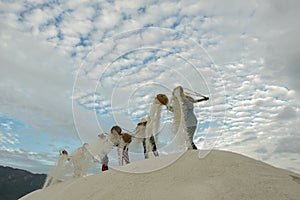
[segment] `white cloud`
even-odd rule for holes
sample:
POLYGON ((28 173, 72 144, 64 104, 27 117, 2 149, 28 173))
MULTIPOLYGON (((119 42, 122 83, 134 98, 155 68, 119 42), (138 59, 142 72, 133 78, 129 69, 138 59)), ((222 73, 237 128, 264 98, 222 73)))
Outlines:
POLYGON ((0 131, 0 143, 4 144, 8 143, 12 145, 19 143, 20 143, 17 137, 8 132, 4 133, 0 131))
POLYGON ((300 137, 292 137, 294 138, 288 137, 284 137, 279 140, 278 139, 278 144, 275 150, 276 153, 295 153, 300 154, 300 137))
POLYGON ((292 107, 288 106, 285 107, 279 112, 277 116, 279 120, 293 120, 299 116, 298 112, 292 107))
POLYGON ((5 42, 0 45, 1 57, 1 71, 0 75, 1 79, 0 88, 2 94, 1 103, 1 111, 9 116, 16 117, 36 128, 41 128, 46 127, 53 130, 56 128, 68 128, 70 131, 72 126, 71 111, 71 105, 70 98, 72 89, 73 77, 70 73, 73 69, 71 62, 66 61, 45 44, 33 39, 28 36, 22 35, 5 26, 1 26, 7 30, 0 35, 5 42), (44 119, 46 121, 41 123, 40 119, 44 119))
POLYGON ((2 146, 1 148, 0 146, 0 154, 1 158, 0 165, 7 166, 11 166, 16 168, 23 169, 36 173, 46 173, 50 170, 54 163, 55 158, 54 158, 48 155, 50 154, 40 153, 35 153, 30 151, 26 151, 22 149, 16 149, 6 148, 2 146))
POLYGON ((104 9, 99 18, 96 22, 102 29, 107 30, 107 29, 110 30, 114 28, 115 26, 119 24, 122 17, 121 18, 121 13, 116 10, 112 9, 106 9, 105 11, 104 9))

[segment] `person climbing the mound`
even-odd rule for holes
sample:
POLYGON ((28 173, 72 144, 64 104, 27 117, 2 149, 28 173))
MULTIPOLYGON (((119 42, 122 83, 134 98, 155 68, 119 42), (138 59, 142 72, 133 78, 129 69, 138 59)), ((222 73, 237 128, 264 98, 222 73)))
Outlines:
POLYGON ((89 145, 88 143, 84 143, 81 147, 77 148, 76 150, 71 153, 70 157, 69 157, 71 162, 73 165, 74 171, 73 178, 79 178, 87 175, 90 163, 92 163, 93 160, 94 162, 94 157, 89 150, 89 145))
POLYGON ((167 106, 168 102, 168 98, 166 95, 162 94, 158 94, 154 99, 154 100, 151 106, 149 114, 147 120, 143 118, 140 121, 137 125, 134 132, 134 136, 139 140, 142 140, 144 152, 144 155, 145 159, 149 159, 149 152, 153 152, 153 153, 155 157, 159 156, 156 143, 157 143, 157 139, 156 138, 158 134, 159 130, 161 113, 161 109, 163 105, 167 106))
POLYGON ((150 149, 147 149, 146 142, 146 140, 149 138, 146 138, 146 134, 145 136, 147 122, 145 118, 142 118, 137 125, 135 129, 135 137, 142 140, 143 147, 144 151, 144 155, 145 159, 148 159, 149 157, 149 152, 152 151, 154 156, 159 156, 156 145, 155 139, 153 135, 150 136, 149 141, 150 145, 150 149))
POLYGON ((122 166, 124 163, 129 164, 130 162, 128 151, 128 147, 132 140, 132 136, 130 134, 126 133, 122 133, 122 129, 118 126, 113 126, 111 129, 111 138, 110 136, 111 141, 118 149, 118 160, 119 166, 122 166))
POLYGON ((56 183, 60 181, 61 176, 63 176, 65 171, 70 167, 70 163, 68 162, 70 159, 67 151, 65 149, 59 152, 59 156, 57 162, 52 171, 50 171, 47 177, 43 186, 43 188, 45 188, 51 185, 56 183))
POLYGON ((99 134, 98 133, 99 148, 101 147, 100 151, 97 153, 100 159, 100 163, 102 164, 102 171, 105 171, 109 169, 108 167, 109 159, 107 155, 113 148, 113 144, 112 143, 109 139, 109 136, 107 134, 103 133, 99 134))
POLYGON ((109 169, 108 165, 109 161, 108 155, 111 150, 115 147, 117 147, 118 157, 118 162, 119 166, 123 165, 125 160, 126 164, 130 163, 128 152, 128 147, 131 141, 131 135, 126 133, 122 133, 122 129, 118 126, 113 126, 110 131, 110 134, 103 133, 99 134, 98 135, 98 141, 95 150, 96 148, 96 153, 102 165, 102 171, 105 171, 109 169))
POLYGON ((187 140, 188 149, 192 149, 197 150, 197 148, 193 141, 193 139, 197 126, 198 121, 194 112, 194 105, 192 104, 196 103, 209 100, 209 98, 204 96, 203 95, 201 99, 197 99, 197 100, 192 97, 185 94, 182 86, 179 86, 175 88, 174 87, 172 99, 173 105, 168 105, 167 108, 174 113, 174 121, 178 129, 179 124, 183 124, 184 129, 186 129, 187 135, 187 140), (181 123, 181 119, 183 119, 183 123, 181 123))

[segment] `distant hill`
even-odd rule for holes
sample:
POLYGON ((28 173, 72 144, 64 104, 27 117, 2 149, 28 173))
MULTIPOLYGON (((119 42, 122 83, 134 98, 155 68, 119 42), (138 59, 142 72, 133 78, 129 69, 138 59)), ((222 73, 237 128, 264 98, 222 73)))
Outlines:
POLYGON ((0 166, 0 200, 15 200, 35 190, 42 188, 42 187, 47 175, 45 174, 34 174, 24 170, 11 168, 12 167, 6 167, 0 166))

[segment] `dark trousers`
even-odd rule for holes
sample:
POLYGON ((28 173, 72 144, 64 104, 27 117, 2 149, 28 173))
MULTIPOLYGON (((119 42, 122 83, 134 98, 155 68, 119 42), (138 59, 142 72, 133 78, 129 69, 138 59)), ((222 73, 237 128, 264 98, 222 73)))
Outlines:
POLYGON ((143 141, 143 145, 145 158, 148 158, 148 154, 146 144, 146 140, 149 139, 150 143, 151 150, 155 156, 158 156, 157 148, 155 143, 155 139, 153 135, 149 138, 144 138, 143 141))
POLYGON ((189 144, 190 142, 188 149, 194 149, 196 150, 197 148, 194 143, 193 141, 193 137, 195 133, 195 131, 197 127, 198 126, 190 126, 192 127, 187 127, 187 131, 189 140, 189 144))

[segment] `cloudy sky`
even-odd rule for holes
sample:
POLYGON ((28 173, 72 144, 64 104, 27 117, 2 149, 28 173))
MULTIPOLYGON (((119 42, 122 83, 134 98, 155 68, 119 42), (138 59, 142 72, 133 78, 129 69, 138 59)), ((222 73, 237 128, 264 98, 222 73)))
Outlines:
MULTIPOLYGON (((241 2, 233 0, 219 1, 190 0, 174 1, 117 1, 85 1, 79 0, 59 1, 25 0, 21 1, 1 0, 0 5, 0 92, 0 164, 29 170, 33 172, 47 172, 55 160, 59 150, 64 148, 71 151, 81 146, 83 142, 90 142, 101 132, 108 132, 112 125, 117 124, 128 130, 133 130, 139 119, 146 116, 155 93, 164 93, 170 97, 174 87, 180 85, 197 92, 210 96, 210 101, 196 105, 195 109, 199 122, 196 137, 198 147, 234 151, 268 163, 278 167, 287 169, 300 173, 300 66, 299 34, 300 30, 300 2, 275 0, 241 2)), ((162 130, 168 130, 172 114, 163 109, 162 118, 162 130)), ((167 146, 172 138, 166 131, 159 136, 161 148, 167 146)))

